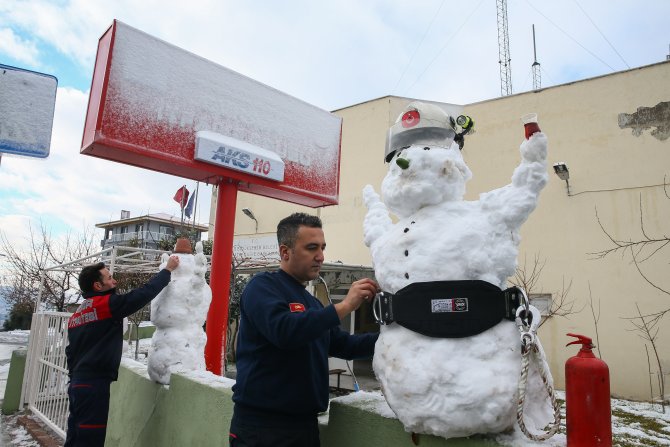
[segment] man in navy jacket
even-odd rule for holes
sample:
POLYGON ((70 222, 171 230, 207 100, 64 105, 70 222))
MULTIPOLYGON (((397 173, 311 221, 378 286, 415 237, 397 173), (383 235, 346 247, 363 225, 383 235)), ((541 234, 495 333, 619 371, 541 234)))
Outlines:
POLYGON ((109 392, 111 382, 117 380, 123 341, 123 319, 139 310, 152 300, 170 281, 172 271, 179 266, 179 258, 173 254, 168 260, 166 267, 158 273, 144 286, 122 295, 115 293, 116 282, 109 271, 102 262, 84 267, 79 275, 78 282, 85 300, 68 320, 68 335, 69 343, 66 349, 66 353, 70 379, 68 390, 69 402, 69 412, 67 436, 64 447, 102 447, 104 444, 109 406, 109 392))
POLYGON ((372 357, 378 334, 351 335, 339 329, 340 320, 357 309, 365 301, 372 299, 379 290, 378 283, 367 278, 354 282, 343 301, 325 307, 305 289, 306 283, 317 278, 324 260, 325 240, 320 218, 302 213, 295 213, 279 222, 277 232, 280 254, 280 270, 255 275, 243 291, 240 303, 241 313, 237 352, 237 381, 233 388, 234 411, 230 432, 230 445, 237 447, 320 446, 317 414, 326 410, 328 405, 328 356, 351 359, 372 357))

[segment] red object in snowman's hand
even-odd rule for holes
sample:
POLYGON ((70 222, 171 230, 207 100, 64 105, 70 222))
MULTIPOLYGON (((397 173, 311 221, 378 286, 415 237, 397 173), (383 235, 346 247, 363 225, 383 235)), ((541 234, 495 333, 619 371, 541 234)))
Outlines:
POLYGON ((408 128, 416 126, 420 121, 420 113, 416 110, 411 110, 403 114, 401 121, 404 128, 408 128))
POLYGON ((524 125, 525 134, 525 138, 528 139, 535 133, 541 131, 539 126, 537 122, 537 113, 530 113, 525 115, 521 119, 524 125))

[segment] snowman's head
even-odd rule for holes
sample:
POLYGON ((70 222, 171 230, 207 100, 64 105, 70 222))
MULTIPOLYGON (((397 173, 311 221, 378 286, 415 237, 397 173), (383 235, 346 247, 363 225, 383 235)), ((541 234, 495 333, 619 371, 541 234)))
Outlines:
POLYGON ((449 148, 414 145, 396 152, 391 160, 388 172, 382 183, 381 189, 384 202, 391 211, 399 217, 407 217, 424 207, 450 201, 461 201, 465 192, 465 184, 472 177, 472 173, 465 163, 459 150, 454 144, 449 148))
POLYGON ((398 151, 412 145, 449 148, 456 137, 456 121, 438 105, 415 101, 410 103, 398 117, 395 123, 388 130, 385 153, 385 161, 390 162, 398 151))

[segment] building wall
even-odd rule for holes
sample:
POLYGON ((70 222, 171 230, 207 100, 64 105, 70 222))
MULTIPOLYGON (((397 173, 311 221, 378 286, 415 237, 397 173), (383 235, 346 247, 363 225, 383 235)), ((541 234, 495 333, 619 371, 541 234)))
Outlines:
MULTIPOLYGON (((468 186, 467 200, 477 200, 479 194, 506 185, 520 159, 518 148, 523 138, 520 115, 537 111, 541 128, 549 138, 549 182, 542 194, 538 207, 522 228, 519 261, 530 272, 536 257, 545 265, 533 293, 552 293, 554 300, 568 287, 567 299, 572 302, 572 313, 566 317, 551 317, 539 330, 557 386, 564 388, 564 362, 578 350, 564 345, 571 340, 565 333, 574 332, 593 337, 602 358, 610 365, 612 394, 629 398, 650 399, 649 372, 644 340, 634 330, 630 318, 637 316, 636 303, 644 315, 670 307, 669 296, 649 285, 638 273, 630 257, 617 252, 599 260, 592 254, 613 246, 597 221, 614 237, 623 240, 641 238, 641 211, 646 233, 652 238, 667 235, 670 224, 670 201, 663 189, 664 176, 670 183, 670 113, 661 106, 634 116, 638 132, 619 127, 619 114, 634 114, 641 107, 653 107, 670 100, 670 63, 662 63, 592 79, 467 105, 464 111, 475 120, 476 133, 467 137, 463 154, 474 175, 468 186), (564 182, 554 175, 551 165, 560 161, 566 163, 570 171, 570 197, 564 182)), ((383 161, 386 132, 410 98, 385 97, 335 111, 343 120, 340 199, 339 205, 315 210, 241 193, 238 197, 235 228, 238 235, 255 233, 255 223, 241 212, 242 207, 252 209, 259 223, 258 233, 273 234, 279 219, 295 211, 311 212, 322 216, 327 242, 326 261, 370 265, 370 253, 362 241, 362 223, 366 210, 362 202, 362 188, 369 182, 378 192, 387 168, 383 161)), ((667 249, 640 265, 648 278, 669 291, 667 249)), ((670 324, 662 319, 656 341, 666 373, 670 370, 670 324)), ((653 366, 653 353, 648 345, 650 359, 653 366)))

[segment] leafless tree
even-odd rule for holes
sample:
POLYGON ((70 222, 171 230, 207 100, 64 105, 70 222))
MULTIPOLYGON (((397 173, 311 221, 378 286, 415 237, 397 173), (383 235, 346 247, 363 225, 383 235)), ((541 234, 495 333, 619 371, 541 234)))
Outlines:
MULTIPOLYGON (((662 363, 659 354, 657 344, 658 327, 659 319, 643 315, 637 303, 636 306, 638 316, 633 318, 628 318, 634 328, 633 331, 637 332, 640 337, 645 341, 645 346, 648 354, 647 343, 650 345, 655 358, 658 377, 659 400, 662 408, 662 413, 665 413, 665 407, 666 403, 665 396, 665 378, 662 363)), ((652 383, 650 378, 650 386, 652 394, 652 401, 654 400, 652 383)), ((653 374, 650 365, 648 365, 650 377, 653 374)))
POLYGON ((78 289, 77 280, 78 272, 47 269, 93 254, 96 247, 93 230, 86 230, 77 234, 69 232, 57 237, 52 236, 50 230, 41 222, 37 231, 30 224, 26 248, 22 249, 22 245, 8 239, 5 233, 0 231, 0 250, 4 255, 4 264, 8 271, 3 280, 11 290, 7 297, 7 301, 12 306, 16 303, 30 303, 34 305, 42 283, 42 301, 49 310, 64 311, 68 302, 68 297, 78 289))
MULTIPOLYGON (((651 235, 645 225, 644 212, 642 204, 642 196, 639 200, 639 218, 640 236, 626 239, 616 237, 605 228, 598 214, 597 207, 595 211, 597 221, 602 231, 610 241, 611 246, 598 252, 590 253, 595 259, 601 259, 614 254, 620 254, 623 260, 629 257, 637 272, 649 286, 665 295, 670 297, 670 287, 661 284, 659 279, 652 279, 643 267, 644 263, 657 260, 670 245, 670 236, 664 235, 651 235)), ((670 313, 670 306, 655 312, 643 314, 636 302, 637 316, 624 318, 633 325, 633 329, 645 342, 645 347, 648 357, 648 345, 650 345, 654 354, 658 371, 658 383, 661 405, 665 412, 665 378, 657 344, 657 337, 660 321, 670 313)), ((665 177, 663 186, 665 196, 670 199, 669 186, 665 177)), ((650 363, 648 373, 652 374, 650 363)))
POLYGON ((596 348, 598 352, 598 357, 602 358, 600 347, 599 336, 599 326, 598 326, 600 318, 600 300, 594 303, 591 289, 590 282, 588 283, 589 291, 589 305, 591 312, 593 320, 596 337, 596 348))
MULTIPOLYGON (((532 294, 542 293, 542 291, 537 289, 542 272, 546 264, 546 259, 542 259, 537 252, 530 263, 525 255, 523 263, 517 266, 514 277, 510 278, 508 282, 513 285, 522 288, 530 299, 532 294)), ((566 284, 564 277, 562 281, 561 289, 552 293, 551 303, 546 315, 543 315, 540 327, 550 316, 566 317, 575 313, 579 313, 582 309, 575 309, 575 300, 570 298, 570 292, 572 285, 572 279, 566 284)))
MULTIPOLYGON (((624 260, 629 256, 633 265, 638 273, 648 285, 666 295, 670 297, 670 287, 660 284, 659 280, 650 278, 641 265, 650 261, 660 255, 664 250, 670 246, 670 236, 665 235, 655 236, 650 235, 645 227, 644 214, 642 204, 642 199, 640 196, 639 203, 639 223, 641 235, 636 238, 622 239, 615 236, 605 228, 598 214, 597 207, 595 211, 597 221, 602 231, 607 237, 611 243, 611 247, 589 254, 596 259, 601 259, 614 254, 620 254, 624 260)), ((670 311, 670 305, 663 310, 640 316, 646 318, 651 323, 661 319, 670 311)), ((670 199, 669 186, 664 178, 664 192, 667 198, 670 199)))

